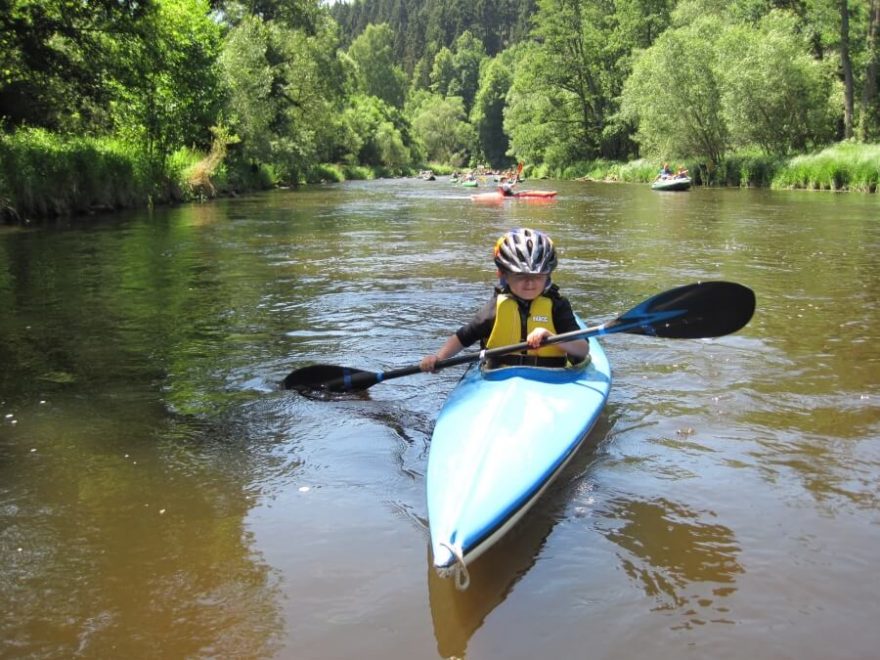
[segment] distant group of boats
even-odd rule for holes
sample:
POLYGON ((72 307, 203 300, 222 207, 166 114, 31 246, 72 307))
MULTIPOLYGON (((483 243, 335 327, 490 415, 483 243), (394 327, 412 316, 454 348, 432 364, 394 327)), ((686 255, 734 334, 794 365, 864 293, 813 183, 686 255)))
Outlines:
MULTIPOLYGON (((517 182, 522 181, 519 177, 519 172, 511 173, 499 173, 491 171, 477 173, 473 172, 464 173, 454 172, 449 178, 450 183, 456 184, 466 187, 479 187, 481 182, 484 184, 490 181, 497 184, 506 178, 517 182)), ((662 171, 651 184, 651 189, 659 191, 686 191, 692 186, 692 180, 685 169, 681 169, 674 174, 662 171)), ((478 196, 472 196, 476 201, 480 201, 478 197, 486 199, 497 196, 504 197, 520 197, 547 198, 556 196, 556 191, 518 191, 512 195, 503 195, 500 191, 478 196)), ((438 178, 432 170, 421 170, 418 177, 426 181, 433 181, 438 178)))
MULTIPOLYGON (((480 169, 463 172, 455 171, 450 175, 449 180, 452 183, 459 184, 465 187, 478 187, 481 183, 485 184, 488 182, 498 183, 505 179, 512 180, 522 181, 521 168, 517 170, 497 171, 480 169)), ((420 171, 418 175, 422 180, 429 181, 433 181, 438 178, 433 171, 429 169, 420 171)))
MULTIPOLYGON (((488 192, 471 195, 471 199, 476 202, 501 202, 508 199, 531 200, 553 200, 557 194, 557 190, 514 190, 505 183, 509 181, 514 185, 520 182, 519 176, 521 170, 510 173, 489 171, 463 174, 455 172, 449 178, 449 182, 467 188, 476 188, 482 185, 498 184, 495 189, 488 192)), ((434 181, 438 177, 430 170, 422 170, 418 176, 425 181, 434 181)))

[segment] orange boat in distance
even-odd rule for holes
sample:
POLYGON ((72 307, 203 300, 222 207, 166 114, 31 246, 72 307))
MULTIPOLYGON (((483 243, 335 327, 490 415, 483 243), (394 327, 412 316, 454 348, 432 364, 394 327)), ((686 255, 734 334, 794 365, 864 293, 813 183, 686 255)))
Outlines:
POLYGON ((508 200, 535 201, 551 201, 555 199, 558 191, 534 190, 525 190, 516 192, 512 195, 505 195, 500 191, 496 191, 471 195, 471 199, 476 202, 485 203, 499 203, 508 200))

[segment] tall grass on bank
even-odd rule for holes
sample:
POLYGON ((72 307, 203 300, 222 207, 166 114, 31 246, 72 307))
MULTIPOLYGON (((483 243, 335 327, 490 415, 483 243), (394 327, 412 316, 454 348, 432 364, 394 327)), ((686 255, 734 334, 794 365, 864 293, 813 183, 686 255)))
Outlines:
POLYGON ((674 169, 681 165, 687 168, 696 185, 747 187, 795 188, 817 190, 843 190, 872 193, 880 192, 880 144, 840 143, 817 154, 798 156, 788 160, 753 150, 745 150, 729 154, 720 164, 708 164, 695 159, 679 160, 659 158, 644 158, 624 163, 601 160, 579 162, 568 166, 562 171, 549 171, 545 168, 535 168, 533 176, 542 175, 570 179, 613 182, 646 183, 654 180, 663 161, 668 161, 674 169))
POLYGON ((880 144, 867 144, 839 143, 817 154, 800 156, 794 158, 780 168, 772 180, 772 187, 777 189, 786 188, 801 188, 819 190, 845 190, 874 193, 880 191, 880 144))
POLYGON ((618 164, 611 170, 610 176, 613 180, 632 183, 639 182, 649 182, 655 179, 660 169, 662 163, 658 163, 652 160, 642 159, 618 164))
POLYGON ((742 152, 731 155, 720 165, 708 165, 695 159, 643 158, 623 163, 613 161, 599 160, 578 163, 567 167, 560 175, 565 178, 595 181, 637 183, 647 183, 655 180, 663 163, 667 161, 674 172, 680 167, 687 169, 689 175, 697 185, 719 185, 739 187, 760 186, 769 186, 773 174, 778 166, 778 160, 762 154, 750 152, 742 152))
POLYGON ((277 185, 278 178, 272 166, 237 162, 230 166, 226 156, 226 146, 233 141, 226 136, 217 136, 209 153, 183 148, 170 155, 161 165, 151 160, 141 148, 111 137, 100 138, 63 136, 36 128, 22 128, 10 134, 0 134, 0 221, 17 222, 114 210, 202 199, 248 190, 263 190, 277 185))
MULTIPOLYGON (((749 149, 728 155, 715 174, 713 184, 737 187, 769 187, 775 174, 784 163, 783 159, 775 156, 771 156, 757 150, 749 149)), ((705 168, 700 168, 700 174, 705 168)))
POLYGON ((307 173, 306 178, 306 183, 341 182, 348 180, 368 180, 376 178, 376 172, 368 167, 356 165, 344 164, 332 164, 326 163, 312 166, 307 173))
POLYGON ((150 189, 147 164, 131 148, 116 140, 95 138, 63 138, 42 129, 21 129, 12 134, 0 136, 0 217, 15 220, 36 217, 41 218, 132 206, 148 198, 150 189))
MULTIPOLYGON (((659 172, 662 163, 653 159, 642 158, 633 161, 625 162, 610 161, 602 159, 591 161, 581 161, 568 166, 560 172, 553 172, 551 175, 556 177, 589 181, 640 183, 653 181, 659 172)), ((677 167, 679 163, 675 162, 673 168, 677 167)))
MULTIPOLYGON (((278 164, 253 162, 226 148, 237 143, 237 139, 220 128, 216 130, 212 148, 208 153, 184 147, 169 155, 160 165, 150 160, 141 149, 113 138, 98 138, 61 136, 38 128, 22 128, 10 134, 0 134, 0 222, 13 223, 160 204, 201 200, 244 192, 271 189, 288 181, 284 173, 290 169, 278 164)), ((301 180, 295 180, 289 185, 406 175, 412 172, 348 164, 314 164, 301 173, 301 180)))

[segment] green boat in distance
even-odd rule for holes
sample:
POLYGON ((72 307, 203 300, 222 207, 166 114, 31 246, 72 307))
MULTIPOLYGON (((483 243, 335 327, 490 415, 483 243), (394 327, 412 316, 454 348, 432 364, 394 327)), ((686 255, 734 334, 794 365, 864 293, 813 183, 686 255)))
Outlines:
POLYGON ((685 176, 677 177, 673 176, 659 179, 653 182, 651 186, 653 190, 666 191, 683 191, 688 190, 691 186, 692 181, 690 177, 685 176))

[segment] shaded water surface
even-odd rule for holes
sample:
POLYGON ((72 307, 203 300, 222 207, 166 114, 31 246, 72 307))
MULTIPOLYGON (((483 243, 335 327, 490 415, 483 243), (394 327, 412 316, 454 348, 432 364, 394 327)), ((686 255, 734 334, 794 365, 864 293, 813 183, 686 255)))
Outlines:
POLYGON ((799 658, 873 658, 880 647, 880 346, 880 200, 875 196, 695 189, 685 193, 656 193, 643 186, 555 182, 556 202, 474 205, 460 187, 412 179, 338 185, 0 233, 0 656, 13 657, 466 658, 799 658), (414 364, 487 299, 494 276, 490 247, 504 230, 525 224, 551 233, 562 261, 554 278, 587 321, 607 321, 663 289, 703 279, 736 280, 756 290, 759 310, 744 331, 721 339, 677 341, 617 334, 603 340, 616 377, 607 408, 572 465, 512 534, 474 564, 471 589, 460 593, 430 571, 424 490, 432 422, 462 368, 388 381, 361 394, 313 400, 276 388, 291 369, 322 362, 380 371, 414 364))

